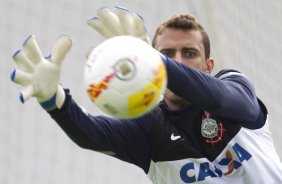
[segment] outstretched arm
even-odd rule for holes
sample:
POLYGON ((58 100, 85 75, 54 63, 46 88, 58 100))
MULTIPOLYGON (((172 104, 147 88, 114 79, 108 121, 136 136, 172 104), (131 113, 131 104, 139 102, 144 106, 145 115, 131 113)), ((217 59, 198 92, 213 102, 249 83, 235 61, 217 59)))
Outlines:
POLYGON ((36 97, 41 106, 48 112, 57 123, 75 143, 84 148, 91 149, 97 151, 103 152, 139 166, 145 170, 148 169, 150 160, 148 154, 149 145, 147 128, 145 128, 152 120, 148 119, 130 120, 114 119, 101 116, 94 117, 86 113, 72 100, 70 95, 63 90, 59 85, 60 77, 61 64, 65 55, 70 48, 71 44, 71 39, 67 36, 61 36, 55 44, 50 58, 47 59, 43 57, 38 46, 34 36, 30 36, 24 41, 23 48, 16 52, 13 57, 19 68, 13 71, 11 75, 11 80, 23 86, 20 97, 21 101, 25 102, 31 97, 36 97))
POLYGON ((253 122, 259 119, 261 112, 253 86, 246 76, 236 71, 227 71, 219 73, 216 77, 176 62, 168 58, 163 57, 166 64, 168 79, 168 88, 178 95, 187 100, 199 108, 205 110, 212 112, 225 117, 240 121, 249 122, 253 122))
POLYGON ((132 120, 118 119, 102 116, 92 116, 90 115, 73 101, 73 100, 66 90, 66 99, 62 108, 49 111, 50 115, 70 138, 78 145, 83 148, 94 150, 113 156, 117 158, 134 164, 142 168, 145 172, 149 168, 150 158, 149 151, 150 147, 148 139, 149 139, 149 130, 154 120, 153 116, 148 115, 141 118, 132 120))

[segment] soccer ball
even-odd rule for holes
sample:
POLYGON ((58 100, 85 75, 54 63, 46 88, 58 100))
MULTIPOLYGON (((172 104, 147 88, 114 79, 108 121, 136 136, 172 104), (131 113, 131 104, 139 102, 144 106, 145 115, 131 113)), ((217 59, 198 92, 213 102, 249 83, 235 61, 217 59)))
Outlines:
POLYGON ((117 36, 106 40, 100 44, 90 53, 85 66, 84 75, 84 84, 89 97, 96 106, 105 113, 114 117, 127 119, 134 118, 141 116, 153 109, 158 103, 166 88, 167 80, 166 70, 159 52, 158 52, 145 42, 137 38, 129 36, 117 36))

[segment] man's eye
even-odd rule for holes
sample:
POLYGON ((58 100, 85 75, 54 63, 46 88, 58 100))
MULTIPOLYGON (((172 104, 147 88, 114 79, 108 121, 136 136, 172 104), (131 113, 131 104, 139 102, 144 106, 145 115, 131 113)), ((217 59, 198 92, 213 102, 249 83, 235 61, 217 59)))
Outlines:
POLYGON ((183 54, 184 57, 187 58, 192 58, 196 56, 196 53, 192 51, 185 51, 183 54))
POLYGON ((174 57, 174 53, 169 51, 162 51, 161 53, 170 58, 173 58, 174 57))

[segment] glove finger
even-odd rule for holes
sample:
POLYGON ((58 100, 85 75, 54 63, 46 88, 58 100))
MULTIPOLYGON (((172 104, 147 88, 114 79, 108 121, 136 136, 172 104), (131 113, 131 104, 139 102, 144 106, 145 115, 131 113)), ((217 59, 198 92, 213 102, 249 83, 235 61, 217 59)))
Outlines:
POLYGON ((121 27, 119 20, 117 16, 114 12, 107 8, 102 8, 98 10, 97 13, 98 16, 103 23, 112 34, 113 36, 120 35, 122 34, 121 27))
POLYGON ((138 37, 149 44, 150 44, 150 40, 148 36, 146 28, 144 24, 144 20, 142 16, 136 13, 133 13, 134 17, 134 22, 135 28, 132 30, 134 30, 134 34, 137 38, 138 37))
POLYGON ((12 81, 18 84, 20 84, 24 86, 31 84, 32 79, 32 75, 29 73, 19 70, 15 70, 17 69, 13 70, 10 77, 12 81))
POLYGON ((33 35, 31 35, 27 38, 26 39, 23 44, 23 50, 26 56, 35 64, 39 63, 43 58, 42 54, 38 45, 35 39, 35 36, 33 35))
POLYGON ((144 21, 143 18, 139 15, 135 13, 133 13, 134 30, 134 34, 137 36, 139 36, 147 33, 146 29, 144 25, 144 21))
POLYGON ((150 40, 147 34, 146 28, 144 24, 144 20, 142 16, 136 13, 131 12, 126 8, 119 6, 115 6, 115 12, 119 19, 120 20, 121 28, 123 28, 123 32, 127 35, 129 35, 137 37, 150 44, 150 40))
POLYGON ((60 66, 63 61, 65 56, 68 52, 72 46, 72 41, 71 37, 66 35, 63 35, 59 37, 53 47, 51 55, 51 59, 53 63, 59 66, 60 66))
POLYGON ((34 65, 26 55, 24 54, 22 50, 17 50, 13 55, 13 59, 22 71, 25 71, 30 73, 33 72, 34 66, 34 65))
POLYGON ((124 35, 128 35, 132 34, 132 30, 136 29, 135 28, 134 21, 134 17, 132 13, 127 9, 123 7, 119 6, 115 6, 114 11, 118 18, 120 23, 120 28, 122 29, 122 33, 126 34, 124 35))
POLYGON ((151 45, 151 41, 148 35, 146 34, 142 34, 144 35, 140 35, 137 37, 144 41, 148 43, 150 45, 151 45))
POLYGON ((102 23, 100 19, 96 17, 94 17, 90 19, 87 22, 87 24, 97 31, 97 32, 105 38, 108 38, 113 37, 112 33, 108 30, 106 26, 102 23))
POLYGON ((27 86, 20 91, 20 97, 19 97, 21 102, 23 103, 27 101, 29 98, 30 100, 30 97, 34 96, 34 89, 32 85, 29 85, 27 86))

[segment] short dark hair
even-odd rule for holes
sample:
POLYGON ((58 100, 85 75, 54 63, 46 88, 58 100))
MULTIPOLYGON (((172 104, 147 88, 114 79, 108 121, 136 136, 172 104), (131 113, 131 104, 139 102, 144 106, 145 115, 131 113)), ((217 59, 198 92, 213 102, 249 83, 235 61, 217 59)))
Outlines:
POLYGON ((180 14, 182 15, 177 15, 173 16, 167 20, 162 23, 157 29, 153 38, 152 42, 152 46, 155 47, 156 43, 156 38, 157 40, 158 35, 160 35, 165 28, 177 29, 186 30, 198 30, 200 31, 203 38, 203 43, 205 51, 205 56, 207 60, 210 56, 210 42, 209 37, 206 31, 205 30, 193 15, 186 14, 184 15, 180 14))

